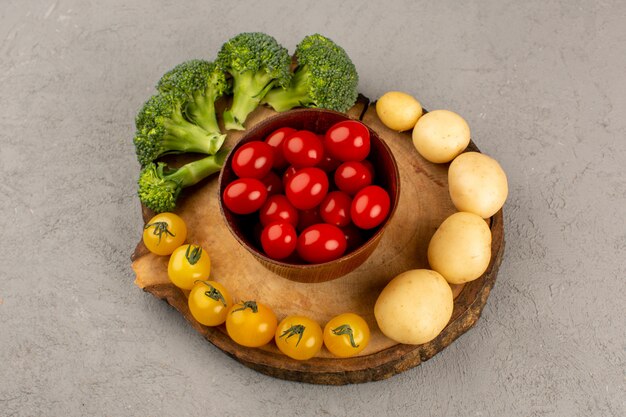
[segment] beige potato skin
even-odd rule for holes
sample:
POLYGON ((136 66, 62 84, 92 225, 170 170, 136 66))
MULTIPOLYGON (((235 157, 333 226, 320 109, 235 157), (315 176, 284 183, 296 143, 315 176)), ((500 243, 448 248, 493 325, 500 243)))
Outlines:
POLYGON ((423 110, 421 104, 412 96, 402 92, 392 91, 384 94, 376 103, 376 112, 381 121, 389 128, 396 131, 405 131, 413 128, 418 120, 422 116, 423 110))
POLYGON ((491 244, 492 238, 491 231, 485 220, 476 214, 464 212, 458 212, 448 217, 437 230, 431 239, 428 249, 428 260, 431 268, 441 274, 450 284, 462 284, 479 278, 486 270, 491 259, 491 244))
POLYGON ((485 219, 494 215, 504 204, 508 195, 508 181, 505 173, 497 161, 483 154, 475 152, 467 152, 458 156, 450 165, 448 173, 449 189, 450 196, 456 208, 460 211, 475 213, 485 219))
POLYGON ((375 305, 374 312, 378 325, 385 336, 400 343, 409 344, 421 344, 429 342, 438 336, 450 320, 453 309, 453 293, 445 279, 437 272, 425 269, 406 271, 390 281, 380 294, 375 305))
POLYGON ((455 113, 447 110, 434 110, 422 116, 417 122, 413 130, 412 135, 413 144, 419 153, 426 159, 431 162, 438 163, 443 163, 451 161, 467 147, 470 141, 470 129, 467 123, 462 117, 455 113))

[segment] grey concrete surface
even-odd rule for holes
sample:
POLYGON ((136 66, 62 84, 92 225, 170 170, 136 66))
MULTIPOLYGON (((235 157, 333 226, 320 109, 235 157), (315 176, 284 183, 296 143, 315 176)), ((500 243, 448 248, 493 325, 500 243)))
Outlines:
POLYGON ((280 2, 4 0, 0 1, 0 416, 409 416, 626 416, 626 171, 626 3, 622 1, 514 1, 280 2), (375 99, 390 89, 410 92, 429 108, 449 108, 466 117, 480 149, 499 160, 508 173, 511 194, 506 206, 507 249, 496 286, 478 325, 426 364, 382 382, 340 387, 313 386, 272 379, 246 369, 203 340, 171 308, 135 287, 128 257, 139 239, 142 225, 135 189, 138 167, 131 142, 134 116, 162 72, 191 57, 213 58, 222 42, 238 32, 258 30, 270 33, 291 50, 304 35, 321 31, 348 50, 361 74, 360 91, 375 99))

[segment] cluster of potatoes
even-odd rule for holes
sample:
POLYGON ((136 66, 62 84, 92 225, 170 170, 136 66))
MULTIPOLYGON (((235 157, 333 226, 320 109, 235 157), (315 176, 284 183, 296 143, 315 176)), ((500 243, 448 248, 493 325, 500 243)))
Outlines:
POLYGON ((463 284, 479 278, 487 269, 491 260, 491 231, 487 220, 501 209, 508 195, 508 185, 506 175, 497 161, 481 153, 475 152, 464 152, 470 141, 470 129, 466 121, 456 113, 446 110, 436 110, 423 114, 422 106, 413 96, 399 92, 389 92, 382 96, 376 104, 376 111, 382 122, 391 129, 398 131, 412 130, 413 143, 420 156, 433 163, 450 163, 448 170, 449 193, 452 201, 458 211, 445 219, 433 236, 428 247, 428 260, 431 269, 410 270, 399 275, 389 282, 377 300, 374 313, 381 331, 388 337, 400 343, 411 344, 424 344, 436 338, 449 322, 453 309, 453 294, 450 284, 463 284))

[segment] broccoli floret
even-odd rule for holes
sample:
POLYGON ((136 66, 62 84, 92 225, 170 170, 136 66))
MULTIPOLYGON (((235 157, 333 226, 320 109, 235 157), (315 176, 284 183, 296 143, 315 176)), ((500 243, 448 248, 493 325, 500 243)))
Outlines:
POLYGON ((172 211, 175 207, 178 196, 183 188, 194 185, 205 178, 219 171, 223 165, 227 152, 225 149, 215 154, 187 164, 177 169, 169 169, 166 164, 162 162, 149 164, 142 169, 138 181, 138 194, 142 203, 149 208, 158 213, 168 211, 172 211))
POLYGON ((134 140, 135 147, 138 159, 142 166, 146 165, 163 155, 171 153, 194 152, 209 154, 214 154, 220 149, 226 137, 218 133, 208 131, 186 120, 183 115, 183 109, 186 102, 181 96, 169 93, 152 96, 144 105, 136 117, 136 124, 137 130, 134 140))
POLYGON ((199 59, 195 59, 181 63, 165 74, 158 82, 157 89, 162 93, 169 93, 181 96, 186 102, 184 112, 188 119, 211 133, 221 133, 217 120, 215 109, 215 101, 223 95, 230 93, 230 84, 224 72, 214 63, 199 59))
POLYGON ((268 104, 277 111, 285 111, 297 106, 308 107, 319 107, 344 112, 354 105, 357 98, 358 75, 355 67, 345 50, 326 37, 317 34, 305 37, 296 48, 297 67, 291 82, 287 88, 275 88, 267 93, 263 101, 268 104))
POLYGON ((223 116, 226 129, 244 130, 243 124, 248 116, 258 105, 268 91, 276 86, 286 87, 289 83, 291 75, 290 68, 291 61, 287 50, 283 47, 272 37, 266 34, 256 32, 254 33, 242 33, 232 38, 224 44, 218 54, 217 63, 233 77, 233 101, 230 109, 226 110, 223 116))

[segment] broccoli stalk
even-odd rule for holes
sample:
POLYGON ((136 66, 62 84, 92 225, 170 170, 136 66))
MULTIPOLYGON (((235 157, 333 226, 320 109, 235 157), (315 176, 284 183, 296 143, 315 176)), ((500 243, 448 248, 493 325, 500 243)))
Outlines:
POLYGON ((262 102, 268 104, 276 111, 285 111, 297 106, 308 107, 319 107, 344 112, 354 105, 357 97, 358 74, 354 65, 345 51, 331 40, 318 34, 305 37, 298 45, 295 52, 298 64, 293 77, 287 88, 275 88, 267 93, 262 102))
POLYGON ((226 129, 243 130, 243 125, 249 113, 256 109, 260 103, 261 99, 274 85, 274 80, 270 77, 262 73, 257 73, 246 72, 233 76, 234 80, 233 99, 231 108, 225 111, 223 116, 226 129))
POLYGON ((141 171, 138 182, 138 194, 142 203, 149 208, 158 213, 167 211, 171 211, 175 208, 178 197, 183 188, 191 186, 196 184, 205 178, 219 171, 223 165, 227 152, 225 149, 215 154, 187 164, 177 169, 169 169, 165 163, 151 163, 144 167, 141 171))
POLYGON ((172 153, 195 152, 209 154, 215 154, 221 147, 225 139, 224 135, 208 131, 186 120, 183 114, 184 101, 179 95, 171 94, 161 94, 150 97, 137 116, 136 121, 137 131, 134 140, 138 160, 143 167, 163 155, 172 153))
POLYGON ((274 89, 268 92, 264 98, 262 103, 269 104, 276 112, 281 112, 289 110, 295 107, 311 107, 312 102, 310 95, 311 86, 309 81, 311 77, 310 72, 303 67, 299 67, 299 70, 295 72, 291 82, 287 89, 279 88, 274 89))
POLYGON ((233 76, 233 99, 231 107, 224 112, 223 117, 226 129, 244 130, 243 124, 248 116, 259 104, 269 90, 276 86, 285 87, 289 82, 291 76, 290 69, 290 58, 286 49, 279 44, 273 37, 262 33, 255 32, 239 34, 225 43, 219 51, 217 61, 218 65, 233 76))
POLYGON ((198 91, 193 94, 193 100, 187 104, 186 114, 201 127, 210 132, 221 133, 220 130, 217 118, 215 106, 215 102, 221 95, 216 93, 213 89, 209 88, 204 91, 198 91))
POLYGON ((207 131, 213 133, 221 134, 216 115, 215 103, 220 97, 230 92, 230 85, 225 74, 216 64, 203 60, 195 59, 181 63, 165 74, 158 82, 157 89, 162 93, 171 93, 177 95, 185 100, 184 114, 193 122, 207 131))

